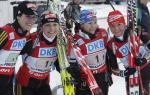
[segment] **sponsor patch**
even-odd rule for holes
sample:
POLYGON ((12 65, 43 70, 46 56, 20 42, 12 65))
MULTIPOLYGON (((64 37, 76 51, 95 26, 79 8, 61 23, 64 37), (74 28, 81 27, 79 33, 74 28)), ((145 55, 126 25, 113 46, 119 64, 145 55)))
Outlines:
POLYGON ((24 39, 15 40, 12 42, 11 49, 14 50, 22 50, 22 49, 24 46, 26 42, 26 41, 25 37, 24 39))
POLYGON ((129 49, 129 44, 127 43, 120 48, 119 49, 120 53, 124 56, 128 55, 129 49))
POLYGON ((57 51, 55 47, 50 47, 52 48, 40 48, 39 53, 39 57, 53 57, 57 56, 57 51))
POLYGON ((103 39, 98 40, 87 44, 86 45, 87 49, 87 53, 91 53, 104 49, 105 45, 104 47, 104 43, 103 39))

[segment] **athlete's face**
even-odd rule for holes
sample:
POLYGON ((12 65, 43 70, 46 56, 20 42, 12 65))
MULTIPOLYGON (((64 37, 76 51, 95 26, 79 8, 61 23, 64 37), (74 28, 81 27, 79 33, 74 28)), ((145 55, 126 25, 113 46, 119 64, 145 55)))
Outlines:
POLYGON ((92 21, 92 22, 82 24, 81 27, 84 31, 91 34, 95 34, 95 32, 98 27, 97 22, 96 21, 92 21))
POLYGON ((30 31, 33 25, 35 24, 36 20, 36 16, 34 15, 30 15, 22 14, 21 16, 17 16, 18 23, 19 23, 21 27, 24 31, 28 30, 26 31, 30 31))
POLYGON ((47 37, 52 38, 50 37, 55 37, 57 34, 59 26, 58 23, 52 22, 50 23, 46 23, 42 26, 42 30, 47 37))
POLYGON ((126 28, 126 25, 123 23, 114 23, 110 28, 111 32, 117 37, 123 36, 124 32, 126 28))

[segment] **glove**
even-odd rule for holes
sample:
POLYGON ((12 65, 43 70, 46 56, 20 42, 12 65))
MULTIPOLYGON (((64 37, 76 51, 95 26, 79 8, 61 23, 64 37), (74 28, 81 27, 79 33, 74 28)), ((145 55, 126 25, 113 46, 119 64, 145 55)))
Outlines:
POLYGON ((111 74, 107 72, 105 75, 105 79, 109 86, 111 86, 113 83, 112 79, 111 74))
POLYGON ((135 65, 137 66, 141 66, 145 64, 146 62, 147 64, 147 62, 146 58, 144 58, 136 57, 135 60, 135 65))
POLYGON ((70 73, 75 80, 80 80, 80 69, 77 63, 71 63, 69 67, 68 67, 65 69, 69 72, 67 73, 70 73))
POLYGON ((66 23, 66 27, 69 29, 73 27, 73 22, 71 20, 67 20, 66 23))
POLYGON ((133 68, 128 67, 128 68, 125 69, 127 70, 121 70, 119 74, 119 76, 123 77, 127 77, 134 74, 136 71, 136 70, 137 69, 133 68))
POLYGON ((98 88, 93 89, 93 93, 95 94, 92 95, 103 95, 103 94, 102 90, 98 87, 98 88))

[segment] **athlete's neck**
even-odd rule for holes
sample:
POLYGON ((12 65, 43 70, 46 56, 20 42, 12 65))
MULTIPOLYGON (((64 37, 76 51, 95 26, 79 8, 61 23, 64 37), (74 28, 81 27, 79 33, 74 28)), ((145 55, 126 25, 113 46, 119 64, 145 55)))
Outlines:
POLYGON ((118 36, 120 37, 115 37, 122 41, 124 40, 123 36, 118 36))
POLYGON ((55 39, 55 35, 54 37, 47 37, 44 33, 43 31, 43 34, 44 38, 50 42, 54 42, 52 41, 55 39))

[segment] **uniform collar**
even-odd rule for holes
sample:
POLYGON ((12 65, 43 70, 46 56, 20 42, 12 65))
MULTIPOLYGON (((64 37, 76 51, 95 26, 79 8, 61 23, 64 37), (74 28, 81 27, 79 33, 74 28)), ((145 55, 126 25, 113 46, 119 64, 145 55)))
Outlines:
POLYGON ((114 36, 113 39, 117 42, 123 42, 127 41, 127 40, 129 36, 129 31, 125 31, 123 35, 123 39, 122 40, 117 37, 114 36))
POLYGON ((26 30, 27 31, 23 31, 23 30, 19 24, 17 20, 13 23, 12 24, 13 28, 14 26, 15 31, 18 35, 22 37, 26 35, 28 31, 26 30))
POLYGON ((85 33, 81 30, 79 30, 79 35, 84 38, 86 39, 90 39, 89 35, 85 33))
POLYGON ((42 42, 43 41, 48 45, 54 44, 56 42, 57 38, 55 35, 55 38, 51 41, 47 40, 43 34, 42 32, 41 37, 42 42))
POLYGON ((95 34, 86 33, 86 31, 85 33, 82 29, 80 30, 79 31, 79 35, 84 38, 87 39, 93 39, 99 34, 97 33, 99 30, 98 28, 95 32, 95 34))

